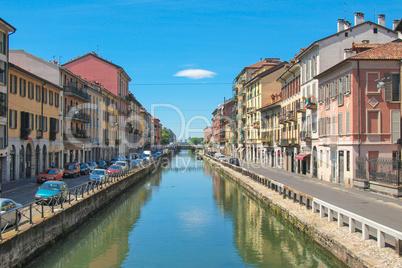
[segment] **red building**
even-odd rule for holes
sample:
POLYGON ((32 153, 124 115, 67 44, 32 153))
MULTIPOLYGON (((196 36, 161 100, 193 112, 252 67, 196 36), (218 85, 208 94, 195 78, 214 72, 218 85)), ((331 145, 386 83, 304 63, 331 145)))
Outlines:
MULTIPOLYGON (((126 125, 127 119, 130 115, 129 106, 130 106, 129 99, 129 83, 131 79, 121 66, 117 65, 93 52, 92 52, 68 61, 67 63, 63 65, 65 68, 89 81, 98 83, 117 96, 118 96, 117 108, 119 112, 119 122, 118 126, 119 130, 118 138, 119 142, 119 155, 128 155, 129 151, 129 145, 127 139, 121 137, 127 137, 128 135, 126 125)), ((65 76, 61 79, 68 79, 65 76)))

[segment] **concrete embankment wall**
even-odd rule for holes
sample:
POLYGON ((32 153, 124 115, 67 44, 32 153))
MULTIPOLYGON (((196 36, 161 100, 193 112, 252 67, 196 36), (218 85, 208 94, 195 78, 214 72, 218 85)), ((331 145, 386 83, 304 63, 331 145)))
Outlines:
MULTIPOLYGON (((275 214, 294 226, 299 230, 312 238, 317 243, 330 252, 337 258, 346 264, 351 267, 369 267, 374 266, 360 258, 350 249, 340 242, 328 231, 324 231, 321 225, 317 225, 311 221, 304 221, 303 217, 300 217, 300 209, 298 204, 290 200, 284 200, 284 197, 269 189, 262 186, 250 179, 246 179, 245 176, 240 173, 222 165, 211 158, 207 158, 214 167, 222 172, 256 197, 262 202, 275 214), (286 203, 286 202, 292 203, 290 207, 286 203)), ((306 213, 311 213, 311 211, 306 211, 306 213)))
POLYGON ((113 184, 79 201, 71 206, 66 205, 66 209, 52 216, 11 238, 0 243, 0 267, 23 267, 24 263, 32 259, 43 250, 47 249, 56 241, 76 228, 97 211, 104 207, 124 191, 128 189, 143 179, 155 168, 153 164, 145 168, 140 169, 132 175, 113 184))

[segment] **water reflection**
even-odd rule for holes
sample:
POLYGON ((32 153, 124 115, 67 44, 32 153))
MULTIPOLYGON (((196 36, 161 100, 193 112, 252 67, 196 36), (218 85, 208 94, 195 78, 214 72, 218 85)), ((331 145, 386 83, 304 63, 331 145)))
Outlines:
POLYGON ((204 161, 197 160, 189 156, 187 151, 182 151, 169 163, 162 168, 156 169, 149 178, 126 192, 67 237, 62 239, 27 267, 131 267, 135 266, 146 267, 342 267, 341 263, 330 257, 318 247, 298 234, 291 231, 261 206, 259 202, 232 181, 224 177, 204 161))
POLYGON ((233 219, 234 235, 234 242, 239 254, 245 263, 261 267, 296 267, 346 267, 345 265, 301 235, 291 231, 273 216, 265 207, 252 196, 232 181, 222 176, 207 164, 204 167, 206 173, 212 173, 214 192, 214 198, 218 206, 225 215, 233 219))
POLYGON ((102 267, 120 267, 129 252, 129 234, 136 225, 137 221, 140 219, 141 209, 150 199, 153 191, 157 190, 162 177, 160 171, 153 174, 147 181, 142 183, 126 193, 117 198, 114 202, 91 219, 87 220, 81 227, 54 245, 54 250, 48 250, 39 258, 30 264, 28 267, 91 267, 95 268, 102 267))

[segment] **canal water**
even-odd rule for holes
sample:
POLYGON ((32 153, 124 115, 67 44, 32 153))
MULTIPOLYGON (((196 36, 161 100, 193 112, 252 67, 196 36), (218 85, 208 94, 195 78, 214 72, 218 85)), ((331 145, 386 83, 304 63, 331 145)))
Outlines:
POLYGON ((59 241, 31 263, 28 267, 205 267, 344 267, 343 264, 305 237, 273 216, 259 201, 235 183, 214 170, 207 162, 192 157, 189 152, 181 150, 172 160, 169 166, 155 170, 147 179, 121 195, 114 202, 87 221, 79 228, 65 238, 59 241))

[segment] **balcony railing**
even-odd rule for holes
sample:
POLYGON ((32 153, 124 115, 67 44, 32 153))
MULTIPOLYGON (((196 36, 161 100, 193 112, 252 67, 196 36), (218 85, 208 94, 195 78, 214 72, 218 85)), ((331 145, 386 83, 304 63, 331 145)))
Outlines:
POLYGON ((5 137, 0 137, 0 149, 6 149, 5 137))
POLYGON ((284 124, 285 123, 287 118, 286 115, 280 115, 278 119, 279 123, 280 124, 284 124))
POLYGON ((304 104, 299 102, 297 103, 296 104, 296 110, 297 112, 301 112, 302 113, 307 111, 304 109, 304 104))
POLYGON ((279 140, 279 146, 283 146, 281 147, 285 146, 289 146, 289 139, 283 139, 279 140))
POLYGON ((311 96, 307 98, 306 103, 306 107, 309 109, 316 109, 317 107, 317 100, 315 96, 311 96))
POLYGON ((297 122, 295 121, 297 121, 297 117, 296 117, 294 112, 293 111, 291 112, 287 112, 286 116, 286 120, 290 122, 291 121, 297 122))
POLYGON ((304 131, 300 131, 300 139, 304 141, 312 140, 311 139, 311 131, 306 131, 302 130, 304 131))
POLYGON ((67 133, 63 133, 63 136, 64 140, 67 140, 72 137, 78 139, 85 139, 85 140, 90 138, 87 134, 86 130, 74 129, 70 129, 70 131, 67 135, 67 133))
POLYGON ((90 96, 85 92, 77 87, 77 83, 73 82, 70 82, 68 86, 64 86, 64 94, 67 95, 78 97, 80 99, 86 102, 89 102, 90 100, 90 96))

